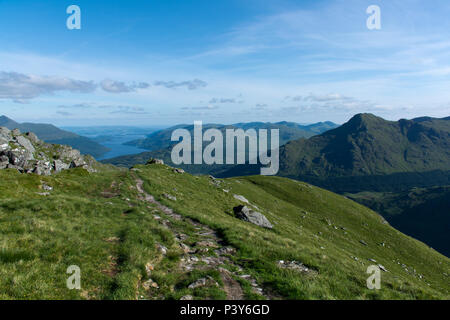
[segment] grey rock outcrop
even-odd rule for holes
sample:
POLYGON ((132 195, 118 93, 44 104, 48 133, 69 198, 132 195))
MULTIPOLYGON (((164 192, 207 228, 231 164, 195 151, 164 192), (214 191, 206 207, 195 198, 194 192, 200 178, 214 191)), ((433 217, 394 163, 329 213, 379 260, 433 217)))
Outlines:
POLYGON ((0 127, 0 138, 2 137, 4 138, 9 137, 11 136, 11 132, 8 128, 4 127, 0 127))
POLYGON ((236 217, 244 221, 246 221, 265 228, 271 229, 274 227, 273 226, 266 217, 262 214, 256 211, 254 211, 250 209, 246 206, 239 205, 239 206, 233 208, 236 217))
POLYGON ((92 167, 95 161, 92 157, 81 155, 79 151, 68 146, 47 144, 42 141, 33 133, 27 133, 23 134, 17 129, 11 131, 5 127, 0 127, 0 169, 15 169, 23 173, 34 173, 40 175, 47 175, 64 170, 81 167, 91 172, 95 171, 92 167))
POLYGON ((23 136, 18 136, 16 139, 18 144, 27 150, 28 152, 33 153, 35 152, 35 149, 33 145, 30 140, 26 138, 23 136))
POLYGON ((163 166, 164 162, 164 161, 160 159, 158 159, 152 158, 148 160, 146 164, 148 165, 151 164, 162 164, 163 166))

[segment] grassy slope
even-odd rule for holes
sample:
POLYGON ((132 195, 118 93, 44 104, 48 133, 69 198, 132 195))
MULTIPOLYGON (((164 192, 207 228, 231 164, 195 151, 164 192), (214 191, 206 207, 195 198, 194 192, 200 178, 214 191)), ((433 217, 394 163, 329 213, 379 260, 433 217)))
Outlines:
POLYGON ((440 186, 442 187, 422 188, 414 188, 407 191, 395 193, 383 192, 363 192, 355 194, 346 194, 347 196, 364 205, 369 207, 383 215, 394 227, 426 243, 446 255, 450 257, 450 235, 448 232, 450 221, 449 211, 450 205, 450 186, 440 186))
MULTIPOLYGON (((183 294, 193 294, 198 298, 224 298, 220 289, 190 291, 186 286, 199 276, 195 273, 184 275, 177 272, 175 266, 181 257, 172 234, 161 226, 152 216, 156 209, 138 200, 133 173, 143 179, 145 190, 176 211, 212 227, 231 245, 239 249, 233 259, 275 296, 282 298, 303 299, 406 299, 449 298, 448 276, 450 261, 425 245, 400 233, 382 222, 381 217, 364 207, 333 193, 299 182, 277 177, 248 177, 223 180, 220 187, 215 186, 208 177, 177 174, 164 165, 138 166, 136 172, 107 168, 96 174, 88 174, 82 169, 72 170, 50 177, 18 174, 10 170, 0 170, 0 298, 26 299, 53 298, 133 299, 146 296, 140 285, 146 277, 144 265, 149 261, 155 261, 154 279, 161 285, 157 297, 178 299, 183 294), (275 226, 273 230, 266 230, 232 217, 232 208, 239 203, 232 194, 242 194, 259 208, 275 226), (382 289, 377 292, 366 289, 366 267, 373 263, 366 259, 375 259, 391 272, 382 273, 382 289), (66 269, 71 264, 80 265, 82 272, 82 291, 65 289, 66 269), (305 275, 292 271, 278 269, 276 260, 298 260, 316 270, 319 274, 305 275), (54 188, 49 196, 40 196, 42 181, 54 188), (158 242, 170 249, 166 257, 161 257, 155 247, 158 242), (163 192, 177 196, 177 202, 161 197, 163 192), (409 270, 416 269, 416 275, 405 271, 400 264, 405 264, 409 270), (369 246, 361 245, 360 240, 364 240, 369 246), (360 258, 356 262, 351 256, 360 258)), ((189 236, 195 232, 181 222, 170 221, 189 236)), ((255 298, 246 290, 248 298, 255 298)))

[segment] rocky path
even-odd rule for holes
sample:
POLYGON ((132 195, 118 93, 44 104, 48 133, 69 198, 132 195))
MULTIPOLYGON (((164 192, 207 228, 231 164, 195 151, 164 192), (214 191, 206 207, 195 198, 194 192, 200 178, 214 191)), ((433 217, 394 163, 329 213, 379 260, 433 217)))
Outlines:
MULTIPOLYGON (((183 253, 183 255, 180 260, 179 268, 182 273, 187 273, 197 270, 210 270, 214 269, 219 271, 223 284, 223 289, 228 300, 241 300, 246 297, 240 283, 235 279, 240 278, 250 283, 253 292, 268 299, 264 291, 250 275, 243 274, 243 269, 229 258, 237 251, 232 247, 223 245, 224 241, 216 232, 207 226, 188 218, 182 216, 166 206, 157 201, 154 197, 146 192, 143 187, 143 180, 136 176, 136 187, 139 194, 139 199, 154 205, 158 210, 160 215, 154 215, 155 219, 159 220, 161 224, 173 232, 175 239, 178 243, 183 253), (185 244, 190 242, 190 236, 184 234, 182 230, 173 226, 166 217, 187 223, 196 230, 195 235, 198 240, 191 246, 185 244)), ((218 285, 214 279, 210 278, 200 278, 187 287, 193 289, 201 286, 218 285)), ((181 299, 192 299, 192 296, 186 296, 181 299)))

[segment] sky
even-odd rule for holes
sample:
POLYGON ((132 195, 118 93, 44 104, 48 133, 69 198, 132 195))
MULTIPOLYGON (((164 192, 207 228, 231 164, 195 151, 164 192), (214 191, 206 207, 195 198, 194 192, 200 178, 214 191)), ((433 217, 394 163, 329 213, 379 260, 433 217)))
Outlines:
POLYGON ((0 0, 0 113, 20 122, 45 122, 63 126, 124 125, 140 126, 171 125, 199 120, 205 123, 231 123, 253 121, 293 121, 301 123, 324 121, 345 122, 356 113, 369 112, 390 120, 422 116, 445 117, 450 115, 450 4, 447 0, 424 1, 412 0, 305 0, 182 0, 94 0, 0 0), (365 24, 370 15, 366 11, 371 4, 380 7, 381 29, 371 30, 365 24), (68 29, 66 22, 70 15, 66 11, 70 5, 77 5, 81 12, 81 29, 68 29))

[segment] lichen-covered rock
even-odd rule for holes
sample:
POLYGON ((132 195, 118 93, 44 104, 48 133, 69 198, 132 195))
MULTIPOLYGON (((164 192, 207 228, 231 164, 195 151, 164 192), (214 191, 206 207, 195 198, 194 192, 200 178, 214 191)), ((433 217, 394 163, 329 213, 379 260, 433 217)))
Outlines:
POLYGON ((63 162, 64 161, 59 160, 55 160, 53 164, 54 169, 56 173, 63 171, 61 170, 66 170, 70 168, 70 165, 63 162))
POLYGON ((28 151, 32 153, 36 152, 35 151, 35 149, 31 141, 26 138, 22 136, 18 136, 16 139, 18 144, 24 148, 28 151))

